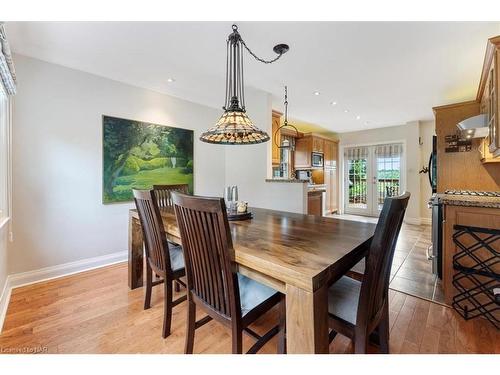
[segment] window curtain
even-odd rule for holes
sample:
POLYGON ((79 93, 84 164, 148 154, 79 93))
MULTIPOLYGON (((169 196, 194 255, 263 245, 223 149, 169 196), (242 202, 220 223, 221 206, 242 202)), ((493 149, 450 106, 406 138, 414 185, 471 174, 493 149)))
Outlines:
POLYGON ((387 158, 391 158, 401 156, 402 152, 403 152, 402 148, 402 144, 388 144, 384 145, 379 145, 375 147, 375 154, 379 157, 387 158))
POLYGON ((356 160, 367 159, 368 157, 368 147, 354 147, 352 148, 347 148, 345 154, 347 158, 347 160, 356 160))
POLYGON ((0 46, 1 44, 0 53, 0 74, 1 82, 5 90, 8 95, 15 95, 16 91, 16 75, 14 65, 10 48, 6 35, 4 25, 0 23, 0 46))

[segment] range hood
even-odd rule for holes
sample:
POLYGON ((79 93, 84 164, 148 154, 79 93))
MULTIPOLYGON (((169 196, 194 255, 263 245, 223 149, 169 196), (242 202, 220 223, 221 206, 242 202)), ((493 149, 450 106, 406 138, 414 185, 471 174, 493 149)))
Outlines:
POLYGON ((489 129, 487 125, 487 114, 482 114, 480 115, 474 116, 466 119, 462 121, 457 124, 458 129, 459 129, 464 137, 469 139, 472 138, 483 138, 489 136, 489 129))

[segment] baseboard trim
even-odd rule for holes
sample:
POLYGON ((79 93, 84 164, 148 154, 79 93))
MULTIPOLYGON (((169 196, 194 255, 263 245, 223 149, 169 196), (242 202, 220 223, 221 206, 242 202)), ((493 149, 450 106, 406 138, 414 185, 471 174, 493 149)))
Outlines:
POLYGON ((8 306, 10 299, 11 292, 12 288, 10 287, 9 278, 8 276, 5 281, 3 290, 1 295, 0 296, 0 334, 2 333, 3 325, 7 311, 8 306))
POLYGON ((12 290, 19 287, 45 281, 95 269, 126 261, 128 257, 128 251, 122 251, 106 255, 84 259, 59 265, 44 268, 26 272, 8 275, 0 299, 0 334, 2 331, 4 322, 12 290))

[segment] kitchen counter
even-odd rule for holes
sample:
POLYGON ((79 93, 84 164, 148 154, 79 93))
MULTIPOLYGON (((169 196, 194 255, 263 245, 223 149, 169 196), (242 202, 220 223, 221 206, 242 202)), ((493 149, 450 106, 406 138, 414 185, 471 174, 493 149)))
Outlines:
POLYGON ((500 197, 477 196, 459 195, 454 195, 442 194, 441 197, 441 202, 446 205, 461 206, 473 207, 496 208, 500 208, 500 197))
MULTIPOLYGON (((454 297, 461 293, 453 285, 454 277, 458 272, 454 267, 454 256, 458 253, 464 251, 462 246, 469 247, 473 247, 478 245, 478 238, 484 238, 484 234, 478 232, 475 235, 462 233, 459 237, 455 237, 460 230, 456 225, 471 228, 496 229, 500 228, 500 198, 496 197, 453 195, 441 195, 443 206, 443 226, 442 261, 444 298, 446 304, 451 305, 454 297), (456 241, 463 244, 459 246, 456 241)), ((482 248, 478 250, 474 250, 474 261, 487 261, 488 258, 491 265, 491 253, 482 248)), ((490 247, 500 252, 500 240, 489 242, 490 247)), ((500 272, 500 263, 493 266, 500 272)), ((466 264, 470 263, 472 259, 467 259, 466 264)))
POLYGON ((270 179, 268 179, 264 180, 267 182, 271 182, 288 183, 308 183, 308 180, 291 179, 281 178, 274 178, 270 179))

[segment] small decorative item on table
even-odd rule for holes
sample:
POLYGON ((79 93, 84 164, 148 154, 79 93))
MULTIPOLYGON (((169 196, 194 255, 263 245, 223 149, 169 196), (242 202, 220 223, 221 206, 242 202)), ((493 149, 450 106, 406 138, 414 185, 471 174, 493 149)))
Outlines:
POLYGON ((240 201, 236 203, 236 210, 228 210, 227 215, 228 213, 228 220, 231 221, 243 220, 247 220, 252 218, 252 213, 248 211, 248 202, 240 201))

